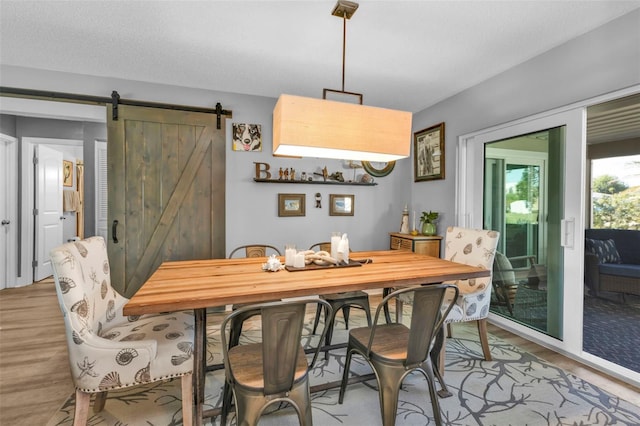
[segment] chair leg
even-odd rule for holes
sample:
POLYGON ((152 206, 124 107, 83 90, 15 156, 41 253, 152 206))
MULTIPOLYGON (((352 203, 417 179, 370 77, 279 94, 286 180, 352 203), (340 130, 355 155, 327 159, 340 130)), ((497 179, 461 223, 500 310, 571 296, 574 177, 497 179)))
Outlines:
POLYGON ((232 401, 233 397, 232 391, 229 383, 225 379, 223 390, 222 406, 221 413, 221 420, 220 425, 223 426, 227 424, 227 418, 232 401))
POLYGON ((350 306, 347 304, 342 307, 343 316, 345 321, 345 329, 348 330, 348 323, 350 311, 350 306))
POLYGON ((87 422, 90 403, 90 398, 91 394, 84 392, 80 390, 76 389, 75 396, 76 402, 75 400, 74 426, 86 426, 87 422))
POLYGON ((322 309, 319 305, 316 309, 316 313, 315 317, 314 322, 312 333, 313 334, 315 335, 318 327, 322 309))
POLYGON ((402 322, 403 314, 403 301, 398 298, 396 298, 396 323, 400 323, 402 322))
MULTIPOLYGON (((335 315, 336 315, 339 309, 334 309, 330 318, 327 318, 327 312, 325 312, 325 325, 326 329, 325 340, 325 346, 329 346, 331 344, 335 319, 335 315)), ((326 360, 328 357, 328 350, 324 350, 324 359, 326 360)), ((343 313, 344 315, 344 310, 343 313)))
MULTIPOLYGON (((440 393, 436 393, 434 374, 433 375, 434 369, 430 359, 427 359, 425 363, 427 368, 424 370, 426 374, 430 397, 436 426, 442 426, 442 419, 438 396, 440 393)), ((444 383, 441 378, 439 378, 440 382, 444 387, 444 383)))
POLYGON ((292 401, 298 415, 300 426, 312 426, 313 423, 312 418, 312 409, 309 382, 308 383, 308 375, 304 382, 305 383, 296 384, 289 393, 289 399, 292 401))
POLYGON ((93 408, 93 413, 97 413, 103 410, 106 402, 107 393, 109 392, 105 391, 104 392, 100 392, 96 394, 94 401, 93 408))
POLYGON ((192 373, 184 375, 181 379, 181 393, 182 401, 183 421, 183 425, 187 426, 193 424, 193 377, 192 373))
POLYGON ((442 335, 443 335, 443 339, 442 346, 439 352, 438 357, 438 366, 439 378, 441 381, 441 385, 444 387, 442 379, 445 373, 445 366, 446 344, 446 337, 447 339, 446 333, 443 332, 442 335))
POLYGON ((370 306, 367 299, 367 301, 366 303, 363 307, 366 317, 368 326, 371 327, 372 325, 372 321, 370 309, 370 306))
POLYGON ((477 324, 480 341, 482 348, 485 361, 491 361, 492 359, 488 340, 487 323, 487 318, 482 318, 484 319, 477 320, 477 324))
POLYGON ((378 380, 379 394, 381 413, 383 422, 383 426, 394 426, 396 418, 399 393, 402 382, 406 372, 403 367, 390 367, 384 364, 373 362, 374 368, 377 372, 376 376, 378 380))
POLYGON ((232 320, 230 330, 229 345, 229 349, 238 345, 241 336, 243 325, 243 320, 232 320))
POLYGON ((343 371, 343 375, 340 388, 339 395, 339 404, 343 403, 349 376, 350 365, 351 359, 353 355, 353 351, 348 346, 347 351, 347 355, 346 357, 343 371))

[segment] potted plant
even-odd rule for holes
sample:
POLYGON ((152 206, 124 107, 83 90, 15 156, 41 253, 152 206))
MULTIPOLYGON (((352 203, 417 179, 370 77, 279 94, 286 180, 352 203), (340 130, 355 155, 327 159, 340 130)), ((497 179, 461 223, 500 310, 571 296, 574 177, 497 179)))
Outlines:
POLYGON ((436 225, 435 223, 439 217, 439 213, 430 211, 429 212, 423 211, 420 221, 422 224, 422 235, 436 235, 436 225))

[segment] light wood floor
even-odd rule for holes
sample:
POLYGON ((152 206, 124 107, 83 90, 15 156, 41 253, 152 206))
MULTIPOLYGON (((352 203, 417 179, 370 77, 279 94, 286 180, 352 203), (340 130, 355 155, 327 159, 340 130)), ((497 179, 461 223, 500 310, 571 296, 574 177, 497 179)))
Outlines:
MULTIPOLYGON (((45 424, 74 390, 69 371, 63 321, 51 279, 25 287, 0 291, 0 425, 25 426, 45 424)), ((626 400, 640 405, 640 390, 513 334, 490 325, 489 332, 594 384, 626 400)))

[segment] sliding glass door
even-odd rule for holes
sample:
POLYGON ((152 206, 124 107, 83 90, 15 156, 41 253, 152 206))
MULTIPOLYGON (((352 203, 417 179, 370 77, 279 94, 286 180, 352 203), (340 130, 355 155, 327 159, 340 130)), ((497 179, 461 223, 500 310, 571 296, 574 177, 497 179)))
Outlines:
POLYGON ((549 203, 549 197, 563 192, 563 181, 561 176, 555 173, 549 173, 548 164, 559 164, 564 147, 564 127, 551 129, 486 143, 484 152, 483 227, 499 231, 501 235, 494 270, 494 288, 490 311, 557 338, 561 338, 562 296, 563 279, 558 268, 553 265, 562 265, 562 254, 548 245, 560 231, 559 221, 548 219, 561 217, 562 202, 549 203))
POLYGON ((500 232, 501 236, 494 266, 493 290, 490 317, 493 322, 526 336, 572 352, 581 351, 581 327, 583 283, 581 274, 582 234, 576 230, 582 229, 584 194, 580 189, 584 180, 583 163, 579 160, 584 150, 584 109, 576 109, 520 121, 461 137, 458 144, 457 223, 463 226, 492 229, 500 232))

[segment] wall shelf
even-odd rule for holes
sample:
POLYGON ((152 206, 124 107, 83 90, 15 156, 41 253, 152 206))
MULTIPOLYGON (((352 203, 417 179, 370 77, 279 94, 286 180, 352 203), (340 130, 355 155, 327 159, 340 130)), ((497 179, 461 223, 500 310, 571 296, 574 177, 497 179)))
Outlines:
POLYGON ((299 180, 289 180, 254 178, 253 181, 260 183, 270 183, 293 184, 309 184, 332 185, 344 185, 367 186, 374 186, 378 184, 374 182, 370 183, 356 182, 347 182, 349 181, 342 182, 330 180, 325 181, 323 180, 303 181, 299 180))

